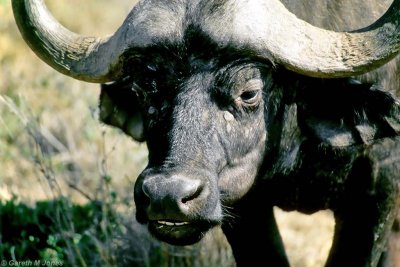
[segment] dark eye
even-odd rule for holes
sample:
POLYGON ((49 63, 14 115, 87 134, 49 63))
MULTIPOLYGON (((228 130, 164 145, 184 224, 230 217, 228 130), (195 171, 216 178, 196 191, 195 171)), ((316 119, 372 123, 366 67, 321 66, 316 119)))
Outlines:
POLYGON ((247 90, 243 92, 242 93, 238 99, 239 103, 242 105, 250 107, 255 107, 259 104, 261 99, 262 91, 261 89, 256 90, 252 90, 248 88, 247 89, 247 90))
POLYGON ((258 99, 258 96, 260 91, 258 90, 253 90, 251 91, 246 91, 242 93, 240 97, 242 101, 246 103, 247 104, 251 104, 255 103, 258 99))
POLYGON ((261 79, 251 79, 246 83, 245 87, 246 89, 241 93, 240 98, 241 102, 248 105, 255 105, 259 102, 262 91, 263 84, 261 79))

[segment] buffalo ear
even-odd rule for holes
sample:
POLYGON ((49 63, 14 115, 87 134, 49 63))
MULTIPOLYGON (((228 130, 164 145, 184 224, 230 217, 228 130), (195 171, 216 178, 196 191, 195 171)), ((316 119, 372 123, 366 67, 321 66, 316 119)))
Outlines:
POLYGON ((132 91, 130 86, 121 82, 113 82, 115 83, 101 85, 101 91, 99 103, 99 107, 100 111, 99 118, 103 123, 116 127, 120 129, 137 141, 141 142, 145 141, 144 126, 142 115, 140 111, 138 100, 136 93, 132 91))
POLYGON ((324 143, 333 146, 340 147, 358 144, 368 144, 377 139, 400 135, 400 103, 390 94, 372 85, 364 84, 352 79, 341 80, 327 80, 309 83, 299 91, 296 97, 297 111, 299 127, 304 135, 308 138, 314 139, 317 142, 324 143))

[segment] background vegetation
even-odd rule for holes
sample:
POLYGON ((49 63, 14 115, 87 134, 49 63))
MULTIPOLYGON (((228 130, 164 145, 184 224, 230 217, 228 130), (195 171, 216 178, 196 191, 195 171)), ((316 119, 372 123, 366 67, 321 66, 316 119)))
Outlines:
MULTIPOLYGON (((10 0, 0 0, 0 259, 32 260, 39 259, 59 260, 71 266, 235 266, 230 250, 219 229, 208 235, 200 244, 181 248, 158 243, 149 236, 145 228, 134 221, 133 185, 136 177, 145 166, 147 153, 146 147, 133 141, 117 130, 101 125, 97 119, 97 102, 100 86, 74 80, 57 73, 39 60, 23 42, 13 20, 10 0)), ((322 266, 330 246, 333 226, 331 213, 321 212, 312 216, 305 216, 295 213, 285 213, 277 209, 276 213, 290 260, 295 267, 322 266)), ((46 2, 55 16, 70 29, 83 34, 98 35, 110 34, 121 24, 127 13, 134 4, 132 0, 59 0, 46 2)))

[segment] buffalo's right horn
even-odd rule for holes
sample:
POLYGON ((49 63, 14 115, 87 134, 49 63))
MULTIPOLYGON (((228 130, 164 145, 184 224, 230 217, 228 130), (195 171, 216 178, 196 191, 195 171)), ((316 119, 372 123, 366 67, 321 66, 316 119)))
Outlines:
POLYGON ((275 29, 275 34, 285 38, 275 38, 273 43, 268 44, 268 48, 274 58, 288 68, 300 73, 312 76, 331 78, 332 77, 346 77, 365 73, 382 65, 387 62, 399 53, 400 47, 400 0, 395 0, 385 14, 377 21, 368 27, 352 32, 334 32, 315 27, 297 18, 287 10, 279 0, 268 1, 275 10, 271 10, 268 14, 280 15, 280 17, 274 17, 284 24, 284 28, 275 28, 276 22, 269 25, 271 29, 275 29))
POLYGON ((345 77, 365 73, 384 64, 397 55, 400 49, 400 0, 395 0, 385 14, 377 21, 370 26, 356 31, 348 32, 335 32, 316 27, 298 18, 293 14, 278 0, 256 0, 252 1, 238 1, 233 5, 222 8, 214 8, 212 12, 200 19, 204 29, 212 38, 222 45, 230 43, 250 49, 257 55, 263 58, 267 58, 296 72, 310 76, 327 78, 336 77, 345 77), (213 25, 223 25, 223 30, 213 25))

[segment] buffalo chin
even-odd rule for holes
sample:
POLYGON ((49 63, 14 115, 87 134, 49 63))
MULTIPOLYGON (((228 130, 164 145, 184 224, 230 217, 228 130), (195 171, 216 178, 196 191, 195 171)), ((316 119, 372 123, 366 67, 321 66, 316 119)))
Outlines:
POLYGON ((159 240, 168 243, 172 245, 176 245, 180 246, 191 245, 200 241, 207 231, 216 225, 204 222, 198 223, 192 223, 179 226, 173 226, 161 224, 156 221, 151 221, 148 223, 148 227, 151 234, 159 240))

